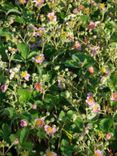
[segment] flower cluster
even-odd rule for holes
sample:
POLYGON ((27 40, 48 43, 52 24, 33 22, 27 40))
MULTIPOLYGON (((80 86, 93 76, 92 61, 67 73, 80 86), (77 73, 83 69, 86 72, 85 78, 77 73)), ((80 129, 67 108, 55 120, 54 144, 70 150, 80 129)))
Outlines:
POLYGON ((42 6, 40 5, 44 4, 44 0, 33 0, 33 1, 37 7, 42 6))
POLYGON ((0 155, 5 155, 37 156, 99 156, 117 156, 116 143, 117 130, 116 125, 117 111, 116 113, 117 103, 117 30, 117 0, 32 0, 1 0, 0 3, 0 120, 0 155))
POLYGON ((52 126, 46 125, 45 124, 44 128, 46 132, 49 136, 51 136, 57 131, 56 126, 50 127, 52 126))
POLYGON ((94 155, 97 156, 103 156, 103 152, 102 151, 98 149, 99 150, 96 150, 94 155))
POLYGON ((47 16, 50 22, 56 22, 57 18, 54 12, 51 12, 50 14, 49 12, 47 16))
POLYGON ((41 37, 44 33, 45 32, 45 28, 41 27, 39 28, 35 28, 34 32, 34 36, 37 36, 35 37, 40 36, 41 37))
POLYGON ((93 97, 92 93, 89 93, 87 97, 86 102, 90 107, 94 113, 96 113, 100 112, 100 105, 96 103, 93 97))
POLYGON ((21 77, 25 79, 27 81, 29 81, 30 75, 27 71, 22 71, 21 73, 21 77))
POLYGON ((41 64, 44 60, 45 59, 44 54, 40 54, 38 55, 34 58, 33 59, 36 63, 41 64))

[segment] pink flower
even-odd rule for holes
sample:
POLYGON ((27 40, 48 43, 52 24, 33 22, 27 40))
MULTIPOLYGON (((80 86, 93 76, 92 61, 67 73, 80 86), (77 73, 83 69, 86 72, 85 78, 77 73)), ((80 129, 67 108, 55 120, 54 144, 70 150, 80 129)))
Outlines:
POLYGON ((39 6, 43 4, 44 4, 44 0, 33 0, 33 2, 37 5, 35 6, 39 6))
POLYGON ((74 41, 74 37, 73 33, 70 33, 70 31, 67 35, 68 42, 69 41, 71 41, 69 42, 74 41))
POLYGON ((78 6, 80 7, 74 9, 73 12, 75 14, 76 14, 81 11, 84 10, 85 7, 82 5, 78 6))
POLYGON ((42 92, 43 90, 42 84, 40 83, 35 83, 34 88, 38 91, 42 92))
POLYGON ((103 152, 101 150, 97 150, 96 149, 95 154, 94 156, 103 156, 103 152))
POLYGON ((27 0, 19 0, 20 5, 21 4, 23 4, 27 3, 27 0))
POLYGON ((91 21, 88 26, 88 29, 91 30, 95 29, 96 27, 96 23, 91 21))
POLYGON ((39 28, 35 28, 34 36, 42 36, 44 34, 45 30, 45 28, 41 27, 39 28))
POLYGON ((33 59, 36 63, 41 64, 44 60, 45 59, 44 54, 40 54, 38 55, 34 58, 33 59))
POLYGON ((95 100, 94 99, 92 94, 90 92, 87 97, 86 102, 89 106, 92 106, 96 104, 95 100))
POLYGON ((112 135, 111 133, 107 133, 106 135, 106 139, 109 140, 111 139, 112 135))
POLYGON ((19 139, 17 137, 14 142, 13 141, 14 145, 20 144, 19 143, 19 139))
POLYGON ((44 120, 44 118, 39 118, 35 120, 35 126, 38 127, 43 127, 45 123, 44 120))
POLYGON ((51 12, 50 14, 49 12, 47 16, 50 22, 56 22, 57 18, 54 12, 51 12))
POLYGON ((8 87, 8 85, 4 84, 0 86, 0 90, 4 93, 5 93, 8 87))
POLYGON ((112 93, 111 98, 112 101, 117 101, 117 92, 113 92, 115 93, 112 93))
POLYGON ((57 130, 55 126, 51 127, 49 125, 45 125, 44 128, 46 132, 49 136, 52 136, 57 130))
POLYGON ((20 123, 21 128, 22 127, 26 127, 28 124, 29 123, 25 120, 21 120, 20 123))
POLYGON ((88 29, 91 30, 95 29, 100 22, 99 21, 95 22, 91 21, 88 26, 88 29))
POLYGON ((79 41, 75 41, 74 46, 73 44, 73 49, 81 50, 81 45, 79 41))
POLYGON ((36 104, 32 104, 32 109, 35 110, 37 109, 37 105, 36 104))
POLYGON ((94 113, 96 113, 100 112, 100 105, 99 104, 95 104, 92 108, 94 113))
POLYGON ((27 81, 29 81, 30 73, 29 75, 27 71, 23 71, 21 74, 21 78, 22 77, 27 81))
POLYGON ((98 46, 92 46, 91 48, 90 46, 91 54, 94 56, 96 56, 97 52, 98 51, 100 47, 98 46))
POLYGON ((94 73, 94 67, 92 66, 91 65, 88 69, 89 73, 92 74, 94 73))

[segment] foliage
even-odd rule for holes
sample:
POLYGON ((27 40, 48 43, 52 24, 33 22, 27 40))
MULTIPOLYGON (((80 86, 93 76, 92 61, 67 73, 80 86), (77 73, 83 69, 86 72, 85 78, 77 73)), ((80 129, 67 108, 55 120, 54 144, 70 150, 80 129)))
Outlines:
POLYGON ((117 155, 117 150, 116 148, 117 142, 117 58, 117 4, 115 0, 109 0, 103 3, 98 0, 66 0, 68 1, 60 0, 1 0, 0 3, 0 119, 0 155, 10 155, 33 156, 37 155, 56 156, 88 156, 117 155))

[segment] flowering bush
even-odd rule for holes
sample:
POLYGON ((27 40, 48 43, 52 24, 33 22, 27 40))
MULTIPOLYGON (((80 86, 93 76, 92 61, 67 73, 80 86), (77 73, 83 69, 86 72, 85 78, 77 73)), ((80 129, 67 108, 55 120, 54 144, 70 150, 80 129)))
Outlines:
POLYGON ((98 0, 22 0, 1 0, 0 3, 0 120, 0 155, 17 156, 78 156, 113 156, 117 154, 117 93, 117 8, 117 4, 116 0, 109 0, 103 3, 98 0))

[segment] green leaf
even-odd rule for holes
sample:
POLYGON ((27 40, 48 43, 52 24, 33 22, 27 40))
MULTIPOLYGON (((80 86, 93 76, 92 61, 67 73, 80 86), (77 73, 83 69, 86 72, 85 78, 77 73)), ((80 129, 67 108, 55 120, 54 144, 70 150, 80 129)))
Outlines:
POLYGON ((67 112, 67 116, 71 119, 73 117, 74 113, 72 110, 70 110, 67 112))
POLYGON ((22 147, 27 150, 30 151, 32 151, 33 146, 32 142, 23 142, 22 147))
POLYGON ((79 132, 83 130, 83 121, 79 116, 74 122, 75 126, 76 124, 77 130, 78 132, 79 130, 79 132))
POLYGON ((0 36, 6 37, 9 38, 11 37, 11 33, 7 30, 2 28, 0 30, 0 36))
POLYGON ((2 56, 2 60, 5 61, 7 61, 7 56, 5 52, 5 48, 4 44, 0 41, 0 55, 2 56))
POLYGON ((13 117, 15 113, 15 109, 11 107, 7 107, 6 109, 5 107, 4 113, 6 113, 10 116, 8 117, 11 118, 13 117))
POLYGON ((6 16, 7 16, 12 13, 21 15, 21 12, 16 9, 11 9, 7 11, 6 16))
POLYGON ((33 57, 38 54, 40 53, 36 51, 32 51, 31 54, 30 52, 27 58, 29 59, 33 57))
POLYGON ((92 65, 95 64, 95 60, 88 54, 84 54, 83 52, 80 52, 76 54, 73 54, 71 59, 66 61, 65 64, 67 67, 80 68, 81 68, 81 62, 82 64, 82 68, 83 66, 87 67, 92 65))
POLYGON ((4 74, 0 71, 1 75, 0 73, 0 84, 5 82, 5 78, 4 74))
POLYGON ((28 134, 29 130, 27 128, 23 128, 20 133, 20 143, 22 144, 25 140, 28 134))
POLYGON ((111 75, 109 80, 108 81, 109 85, 113 91, 115 90, 116 92, 117 88, 117 71, 114 71, 111 75))
POLYGON ((37 136, 41 139, 45 139, 46 135, 44 130, 40 128, 39 127, 37 134, 37 136))
POLYGON ((16 139, 17 138, 15 134, 11 134, 9 138, 10 138, 11 143, 13 143, 16 139))
POLYGON ((85 26, 87 25, 85 24, 87 24, 89 20, 89 16, 83 15, 80 17, 80 21, 82 21, 82 25, 85 26))
POLYGON ((109 118, 105 118, 101 120, 99 124, 100 129, 105 132, 109 132, 107 131, 111 130, 112 125, 113 123, 113 119, 109 118))
POLYGON ((2 136, 5 141, 7 142, 11 141, 9 139, 10 132, 11 134, 10 126, 7 124, 3 124, 2 126, 3 136, 2 136))
POLYGON ((72 156, 74 154, 72 153, 74 150, 74 145, 70 145, 68 141, 64 139, 62 139, 61 143, 61 147, 60 148, 62 152, 65 156, 72 156))
POLYGON ((117 43, 115 42, 111 42, 113 43, 109 44, 109 47, 113 48, 117 48, 117 43))
POLYGON ((30 91, 27 89, 21 89, 23 88, 19 89, 18 90, 17 92, 19 96, 19 100, 21 103, 29 101, 31 99, 31 95, 32 95, 31 91, 30 91))
POLYGON ((29 52, 29 48, 27 44, 22 42, 23 43, 19 43, 17 46, 18 49, 21 54, 22 58, 26 60, 28 56, 29 52))
POLYGON ((15 21, 21 24, 25 24, 25 21, 23 17, 17 16, 15 17, 15 21))
POLYGON ((65 116, 65 112, 63 111, 61 111, 59 115, 59 120, 63 120, 65 116))

